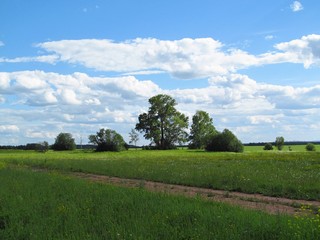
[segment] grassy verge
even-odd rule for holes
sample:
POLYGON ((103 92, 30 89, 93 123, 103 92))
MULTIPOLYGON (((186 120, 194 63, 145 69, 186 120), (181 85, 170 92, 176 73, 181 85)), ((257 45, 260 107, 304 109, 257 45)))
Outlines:
POLYGON ((70 171, 77 171, 94 173, 120 177, 142 179, 170 183, 227 190, 228 191, 239 191, 249 193, 260 193, 271 196, 278 196, 296 199, 320 200, 320 152, 249 152, 240 154, 228 153, 211 153, 200 151, 176 150, 174 151, 131 151, 116 153, 100 153, 76 151, 72 152, 55 152, 41 153, 22 151, 0 151, 0 161, 12 164, 33 166, 37 167, 70 171))
POLYGON ((150 193, 140 189, 129 189, 88 182, 84 180, 63 177, 57 174, 51 174, 34 172, 18 169, 9 169, 2 164, 0 171, 0 239, 232 239, 320 239, 319 214, 313 218, 298 218, 286 216, 272 216, 264 213, 241 209, 223 204, 206 202, 199 199, 188 199, 180 197, 154 193, 150 193))

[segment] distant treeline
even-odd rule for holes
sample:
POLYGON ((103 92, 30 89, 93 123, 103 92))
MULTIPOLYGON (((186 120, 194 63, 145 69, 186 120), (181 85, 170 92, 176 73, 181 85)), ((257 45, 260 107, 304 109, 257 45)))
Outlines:
MULTIPOLYGON (((320 144, 320 141, 288 141, 284 143, 286 144, 284 145, 293 145, 291 146, 298 145, 305 145, 309 143, 318 144, 320 144)), ((274 144, 274 142, 260 142, 256 143, 248 143, 242 144, 245 146, 263 146, 268 143, 274 144)))
MULTIPOLYGON (((16 145, 18 146, 10 145, 0 145, 0 149, 15 150, 37 150, 37 148, 39 144, 37 143, 29 143, 25 145, 16 145)), ((320 146, 320 141, 289 141, 284 143, 286 144, 284 145, 293 145, 291 146, 298 145, 305 145, 308 143, 319 144, 320 146)), ((84 144, 82 145, 76 145, 76 149, 83 149, 87 150, 92 149, 96 149, 96 146, 92 144, 84 144)), ((256 143, 248 143, 242 144, 245 146, 266 146, 264 145, 270 142, 258 142, 256 143)), ((128 148, 137 148, 148 149, 153 147, 147 146, 140 146, 128 145, 128 148)), ((188 145, 181 145, 177 146, 178 149, 183 148, 188 148, 188 145)))
MULTIPOLYGON (((0 145, 0 149, 13 150, 38 150, 39 143, 29 143, 25 145, 16 145, 18 146, 10 145, 0 145)), ((96 149, 96 146, 92 144, 85 144, 81 145, 76 145, 76 149, 86 149, 84 150, 96 149)), ((128 145, 128 148, 140 148, 142 147, 132 145, 128 145)))

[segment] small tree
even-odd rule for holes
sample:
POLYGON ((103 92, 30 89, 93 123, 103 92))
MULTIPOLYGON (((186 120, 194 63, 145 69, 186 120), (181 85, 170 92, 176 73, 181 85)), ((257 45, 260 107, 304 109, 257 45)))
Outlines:
POLYGON ((52 146, 52 149, 58 151, 70 150, 74 150, 76 147, 75 141, 71 134, 69 133, 61 133, 56 137, 55 142, 52 146))
POLYGON ((275 145, 280 152, 283 148, 284 144, 284 139, 281 135, 281 137, 277 137, 275 143, 275 145))
POLYGON ((47 141, 42 141, 44 142, 40 142, 37 144, 36 151, 41 152, 47 152, 49 149, 49 145, 47 141))
POLYGON ((127 149, 127 146, 122 136, 115 131, 110 129, 106 129, 102 128, 101 130, 95 134, 97 135, 90 135, 89 138, 89 142, 97 145, 96 151, 100 152, 103 151, 122 151, 127 149))
POLYGON ((217 132, 214 126, 213 125, 213 121, 210 117, 208 113, 204 111, 197 111, 195 115, 193 116, 192 121, 191 129, 189 139, 190 141, 189 148, 194 149, 202 149, 206 147, 213 135, 217 134, 217 132))
POLYGON ((139 136, 138 132, 135 131, 135 129, 131 129, 131 132, 129 134, 130 141, 129 142, 130 144, 134 144, 136 148, 136 145, 139 140, 139 136))
POLYGON ((306 146, 306 150, 309 151, 316 151, 316 148, 314 144, 312 143, 308 143, 306 146))
POLYGON ((206 150, 209 151, 230 152, 243 152, 244 148, 241 142, 230 130, 226 129, 221 133, 217 133, 219 134, 214 135, 209 143, 206 147, 206 150))
POLYGON ((273 147, 271 143, 266 143, 263 149, 264 150, 273 150, 273 147))

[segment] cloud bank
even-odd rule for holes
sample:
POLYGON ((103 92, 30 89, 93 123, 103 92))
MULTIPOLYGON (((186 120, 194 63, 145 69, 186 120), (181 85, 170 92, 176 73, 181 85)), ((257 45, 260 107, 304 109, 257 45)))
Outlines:
MULTIPOLYGON (((190 118, 199 109, 209 112, 213 118, 218 129, 228 127, 236 132, 246 139, 255 132, 259 137, 268 125, 270 129, 281 127, 284 122, 292 124, 305 124, 315 121, 320 115, 320 85, 309 87, 301 87, 283 86, 259 83, 246 75, 234 74, 212 77, 208 81, 209 87, 193 89, 176 89, 170 90, 162 89, 151 81, 142 81, 132 76, 111 77, 92 77, 83 73, 76 73, 69 75, 64 75, 50 72, 36 71, 22 71, 18 72, 0 72, 0 91, 6 105, 17 106, 29 106, 29 110, 22 109, 18 110, 6 109, 5 107, 0 110, 1 115, 8 117, 0 119, 1 131, 7 134, 18 131, 29 138, 42 138, 51 137, 63 130, 75 133, 79 139, 81 132, 86 136, 102 127, 109 127, 117 130, 125 135, 134 127, 139 114, 147 110, 147 101, 151 96, 161 93, 169 94, 177 100, 179 110, 187 114, 190 118), (17 127, 10 126, 13 121, 17 127), (48 132, 40 129, 52 129, 48 132), (14 96, 14 101, 10 98, 14 96)), ((316 129, 320 130, 319 126, 313 125, 316 129)), ((298 131, 305 130, 305 126, 298 131)))
POLYGON ((307 139, 316 131, 320 131, 320 126, 317 122, 320 116, 320 84, 306 87, 260 83, 239 71, 243 69, 272 64, 286 63, 301 64, 306 68, 319 67, 320 51, 320 35, 312 34, 293 40, 276 44, 273 51, 256 55, 237 49, 229 49, 221 42, 211 38, 185 39, 170 41, 154 39, 137 39, 120 42, 94 39, 53 41, 41 43, 36 46, 45 51, 44 56, 9 58, 0 58, 0 62, 11 64, 22 62, 65 63, 109 73, 112 77, 99 77, 80 72, 65 74, 37 70, 6 72, 0 72, 0 114, 7 117, 0 119, 0 131, 4 137, 1 141, 8 141, 12 144, 22 142, 31 142, 44 139, 52 141, 57 134, 62 131, 73 133, 79 139, 95 132, 101 127, 116 129, 126 138, 127 133, 134 127, 139 114, 147 110, 149 97, 162 93, 169 94, 177 100, 179 110, 191 117, 198 110, 205 110, 212 116, 217 129, 228 128, 236 132, 243 141, 268 141, 275 138, 275 134, 289 136, 292 140, 307 139), (152 75, 167 73, 178 79, 191 79, 204 78, 208 79, 207 86, 201 88, 169 89, 162 88, 151 80, 152 75), (145 79, 149 76, 150 80, 140 80, 145 79))

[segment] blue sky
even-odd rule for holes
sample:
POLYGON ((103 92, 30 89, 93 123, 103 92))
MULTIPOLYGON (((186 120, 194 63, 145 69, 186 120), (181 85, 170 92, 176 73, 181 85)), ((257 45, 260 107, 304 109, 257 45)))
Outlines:
MULTIPOLYGON (((117 130, 128 141, 128 134, 135 125, 138 115, 148 109, 147 100, 154 95, 161 93, 169 94, 177 100, 177 109, 191 117, 198 110, 205 110, 211 115, 218 130, 230 129, 244 142, 274 141, 277 136, 283 136, 287 141, 298 140, 311 141, 320 140, 320 64, 319 1, 270 0, 266 1, 204 0, 166 0, 162 1, 96 0, 41 1, 37 0, 2 0, 0 4, 0 115, 0 145, 36 142, 45 140, 51 143, 59 132, 71 132, 79 144, 81 137, 85 143, 88 136, 103 127, 117 130)), ((141 138, 140 144, 148 143, 141 138)))

